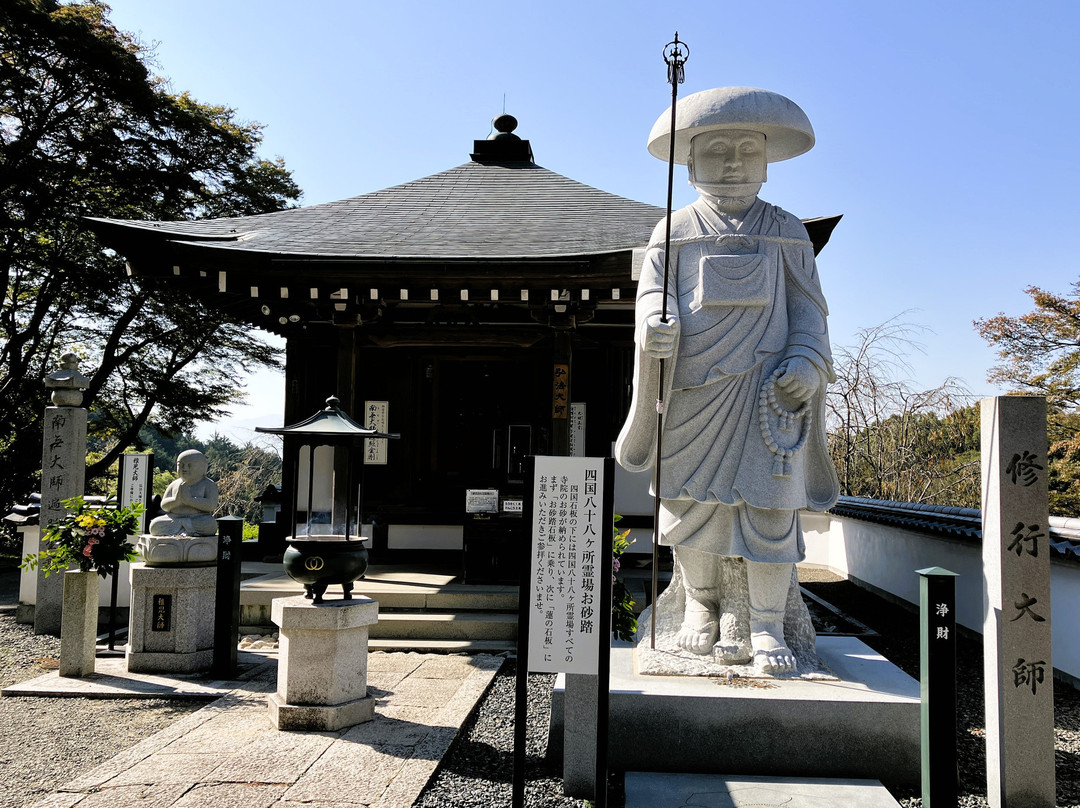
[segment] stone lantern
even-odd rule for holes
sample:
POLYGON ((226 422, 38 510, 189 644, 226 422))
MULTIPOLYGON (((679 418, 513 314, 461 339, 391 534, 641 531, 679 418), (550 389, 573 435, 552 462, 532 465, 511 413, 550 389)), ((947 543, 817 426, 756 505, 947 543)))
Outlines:
POLYGON ((305 586, 306 596, 319 604, 329 584, 342 584, 345 601, 351 599, 352 583, 363 575, 367 567, 367 552, 360 535, 359 481, 354 478, 353 456, 365 439, 398 439, 400 434, 380 432, 363 427, 341 410, 339 399, 330 397, 325 408, 302 422, 281 428, 257 427, 258 432, 285 436, 284 461, 292 467, 292 491, 283 492, 283 500, 290 503, 290 530, 286 540, 289 546, 284 556, 284 568, 292 578, 305 586))

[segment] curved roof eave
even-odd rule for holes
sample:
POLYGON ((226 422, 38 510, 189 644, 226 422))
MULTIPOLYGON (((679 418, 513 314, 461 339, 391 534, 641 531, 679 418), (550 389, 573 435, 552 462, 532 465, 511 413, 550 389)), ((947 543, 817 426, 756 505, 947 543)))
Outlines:
POLYGON ((156 242, 225 253, 321 260, 429 261, 434 260, 552 260, 623 252, 645 244, 664 210, 605 192, 530 163, 486 163, 472 162, 431 176, 353 198, 307 207, 236 218, 165 222, 91 218, 90 222, 119 251, 156 242))
MULTIPOLYGON (((300 253, 275 250, 249 249, 241 250, 247 254, 279 259, 300 261, 313 260, 333 260, 368 263, 409 262, 442 263, 488 261, 511 261, 534 262, 569 260, 582 257, 608 255, 644 247, 643 243, 620 247, 600 248, 586 248, 578 251, 539 253, 487 253, 480 255, 465 253, 457 255, 442 253, 438 255, 397 253, 371 253, 358 256, 347 253, 322 252, 316 253, 300 253)), ((197 249, 208 252, 239 252, 239 247, 196 241, 185 241, 166 239, 167 243, 197 249)))

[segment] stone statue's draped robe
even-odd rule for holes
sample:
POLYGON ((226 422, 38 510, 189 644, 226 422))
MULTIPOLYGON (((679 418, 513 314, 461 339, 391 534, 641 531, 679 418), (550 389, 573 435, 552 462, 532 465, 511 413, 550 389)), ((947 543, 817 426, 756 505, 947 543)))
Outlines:
MULTIPOLYGON (((824 428, 824 385, 809 403, 808 415, 786 433, 770 410, 765 425, 776 446, 792 448, 806 430, 803 446, 787 463, 782 476, 763 434, 761 389, 783 360, 800 355, 813 363, 824 381, 834 380, 826 320, 827 308, 818 281, 812 245, 800 220, 775 206, 757 199, 741 221, 731 220, 702 199, 672 214, 672 266, 667 299, 668 311, 679 317, 680 333, 675 356, 665 362, 665 406, 660 487, 662 541, 713 553, 776 563, 802 560, 803 552, 797 509, 827 510, 838 496, 838 481, 827 451, 824 428)), ((642 351, 646 318, 660 312, 663 299, 664 222, 655 230, 644 260, 636 303, 637 346, 632 407, 616 446, 616 459, 630 471, 652 467, 656 448, 656 400, 660 385, 658 362, 642 351)), ((786 398, 778 388, 774 391, 783 410, 796 410, 800 402, 786 398)))

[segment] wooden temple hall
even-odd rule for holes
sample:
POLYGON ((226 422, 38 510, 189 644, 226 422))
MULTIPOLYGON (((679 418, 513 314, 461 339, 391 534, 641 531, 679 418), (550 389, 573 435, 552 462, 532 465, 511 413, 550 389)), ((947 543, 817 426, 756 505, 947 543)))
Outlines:
POLYGON ((505 114, 495 120, 496 135, 475 142, 470 162, 428 177, 342 201, 242 218, 171 222, 95 220, 91 224, 105 243, 127 259, 130 273, 148 283, 183 287, 208 303, 287 339, 285 424, 297 423, 323 407, 327 397, 338 396, 342 410, 362 423, 402 435, 376 451, 355 453, 354 479, 362 479, 361 520, 373 525, 373 561, 412 548, 462 551, 463 543, 483 546, 488 572, 497 573, 515 553, 509 538, 523 528, 513 511, 524 492, 523 459, 531 454, 608 456, 630 403, 636 262, 664 210, 592 188, 535 164, 529 142, 515 135, 516 119, 505 114), (466 491, 498 490, 498 514, 467 514, 466 491))

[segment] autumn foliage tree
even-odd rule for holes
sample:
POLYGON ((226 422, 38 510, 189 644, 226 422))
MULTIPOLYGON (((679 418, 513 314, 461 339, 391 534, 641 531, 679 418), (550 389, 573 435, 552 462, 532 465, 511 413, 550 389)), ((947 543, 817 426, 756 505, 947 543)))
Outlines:
POLYGON ((1073 284, 1071 296, 1056 294, 1035 286, 1024 289, 1034 303, 1034 310, 1019 316, 1009 316, 1002 313, 973 323, 981 336, 997 349, 1001 362, 991 369, 988 380, 1004 386, 1014 392, 1046 396, 1048 409, 1049 477, 1051 514, 1067 516, 1080 515, 1080 282, 1073 284))
POLYGON ((149 69, 150 54, 130 35, 116 29, 108 20, 108 7, 99 1, 5 0, 0 5, 0 272, 6 283, 0 319, 0 512, 32 490, 40 452, 40 418, 46 402, 41 380, 68 347, 75 346, 92 381, 85 398, 101 448, 87 471, 90 478, 102 474, 147 424, 174 433, 221 414, 239 397, 235 381, 242 370, 277 364, 277 354, 248 327, 177 292, 148 292, 126 278, 122 258, 102 249, 83 217, 165 220, 254 214, 282 209, 299 198, 299 191, 282 161, 260 159, 261 126, 243 121, 227 106, 202 104, 185 93, 174 93, 149 69))

